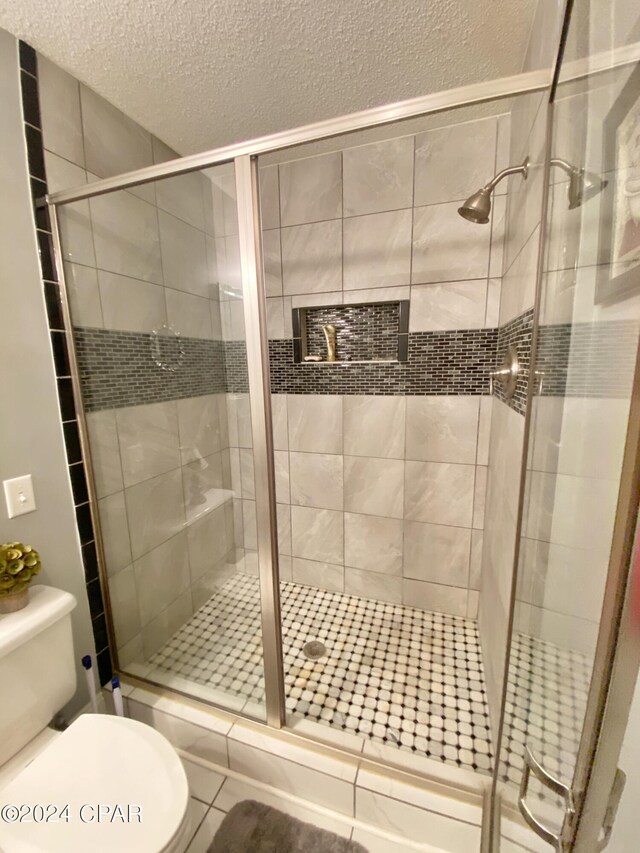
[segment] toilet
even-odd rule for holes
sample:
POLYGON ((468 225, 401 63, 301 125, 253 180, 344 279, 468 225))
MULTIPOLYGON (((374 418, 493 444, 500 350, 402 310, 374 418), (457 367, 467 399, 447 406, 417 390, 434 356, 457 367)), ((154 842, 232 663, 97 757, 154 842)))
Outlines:
POLYGON ((185 771, 172 745, 153 728, 131 719, 103 714, 82 714, 62 733, 48 727, 54 716, 75 694, 76 680, 70 615, 77 602, 71 594, 45 586, 32 587, 28 606, 21 611, 0 617, 0 676, 3 722, 0 737, 0 852, 5 853, 97 853, 119 851, 142 853, 176 853, 186 848, 189 793, 185 771))

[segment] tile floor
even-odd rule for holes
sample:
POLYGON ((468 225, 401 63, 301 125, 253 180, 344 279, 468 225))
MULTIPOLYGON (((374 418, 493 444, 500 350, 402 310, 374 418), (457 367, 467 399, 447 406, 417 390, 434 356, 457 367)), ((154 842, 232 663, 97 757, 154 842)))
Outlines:
MULTIPOLYGON (((408 751, 488 774, 492 764, 487 707, 476 620, 440 614, 285 582, 281 583, 286 695, 288 713, 408 751), (327 649, 327 655, 313 662, 305 657, 302 647, 311 640, 320 640, 327 649)), ((150 665, 181 678, 254 703, 262 702, 264 690, 257 578, 237 573, 218 589, 209 600, 149 661, 150 665)))
POLYGON ((207 853, 215 834, 226 814, 237 802, 248 799, 257 800, 299 819, 346 838, 352 839, 363 845, 369 853, 438 853, 435 848, 402 838, 375 828, 355 823, 347 817, 336 814, 325 809, 321 810, 276 790, 254 785, 213 770, 183 758, 191 794, 190 807, 190 825, 185 853, 207 853))
MULTIPOLYGON (((487 774, 491 771, 492 759, 482 665, 476 621, 283 582, 282 598, 286 703, 290 718, 304 719, 408 752, 487 774), (311 640, 322 641, 328 653, 317 661, 307 660, 302 648, 311 640)), ((510 667, 501 776, 511 787, 520 785, 525 740, 548 771, 567 783, 571 780, 586 703, 591 663, 580 654, 516 633, 510 667)), ((236 700, 234 710, 258 710, 265 697, 257 578, 238 573, 221 586, 211 598, 148 662, 156 672, 209 688, 236 700)), ((534 780, 530 789, 541 798, 555 802, 534 780)))
MULTIPOLYGON (((571 782, 584 719, 591 673, 592 661, 583 655, 525 635, 515 633, 510 663, 506 705, 504 749, 501 758, 501 774, 503 781, 519 787, 522 772, 525 741, 547 771, 566 784, 571 782)), ((542 799, 556 802, 555 798, 533 780, 531 790, 542 799)))

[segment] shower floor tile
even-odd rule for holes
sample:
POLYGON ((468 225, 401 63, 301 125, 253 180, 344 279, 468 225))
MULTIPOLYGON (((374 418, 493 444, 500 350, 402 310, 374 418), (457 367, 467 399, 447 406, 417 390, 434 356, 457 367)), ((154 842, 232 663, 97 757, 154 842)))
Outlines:
MULTIPOLYGON (((453 765, 489 773, 492 765, 488 712, 477 626, 473 619, 450 616, 285 582, 281 584, 283 646, 287 709, 290 714, 453 765), (308 660, 302 649, 311 639, 322 643, 328 652, 318 660, 308 660)), ((258 580, 238 573, 221 586, 198 612, 150 659, 149 664, 176 676, 252 702, 263 702, 264 692, 258 580)))
MULTIPOLYGON (((592 660, 578 652, 568 650, 526 635, 514 633, 505 711, 504 748, 501 765, 501 779, 513 786, 519 786, 522 773, 525 742, 547 771, 567 785, 571 784, 583 726, 592 667, 592 660)), ((533 778, 529 789, 541 799, 556 803, 560 802, 533 778)))

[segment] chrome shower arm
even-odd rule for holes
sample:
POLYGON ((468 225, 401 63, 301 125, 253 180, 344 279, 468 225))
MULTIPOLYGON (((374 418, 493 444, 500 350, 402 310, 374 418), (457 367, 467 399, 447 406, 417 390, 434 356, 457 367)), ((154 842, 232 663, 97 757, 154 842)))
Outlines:
POLYGON ((570 177, 574 175, 580 171, 577 167, 571 164, 565 160, 561 158, 551 158, 549 162, 551 166, 556 166, 560 168, 567 173, 570 177))
POLYGON ((483 189, 491 193, 496 186, 496 185, 504 179, 512 175, 521 174, 525 180, 527 180, 529 167, 529 159, 528 156, 521 165, 508 167, 499 172, 489 183, 485 185, 483 189))

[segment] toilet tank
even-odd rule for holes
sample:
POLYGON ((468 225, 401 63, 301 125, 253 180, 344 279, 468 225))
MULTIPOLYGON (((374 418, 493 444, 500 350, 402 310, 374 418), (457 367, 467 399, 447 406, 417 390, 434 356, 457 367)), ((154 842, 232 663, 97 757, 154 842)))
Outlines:
POLYGON ((70 615, 77 603, 73 595, 50 587, 38 585, 30 588, 28 605, 21 611, 0 616, 0 683, 2 730, 0 737, 0 767, 48 725, 54 716, 75 695, 76 679, 70 615))

